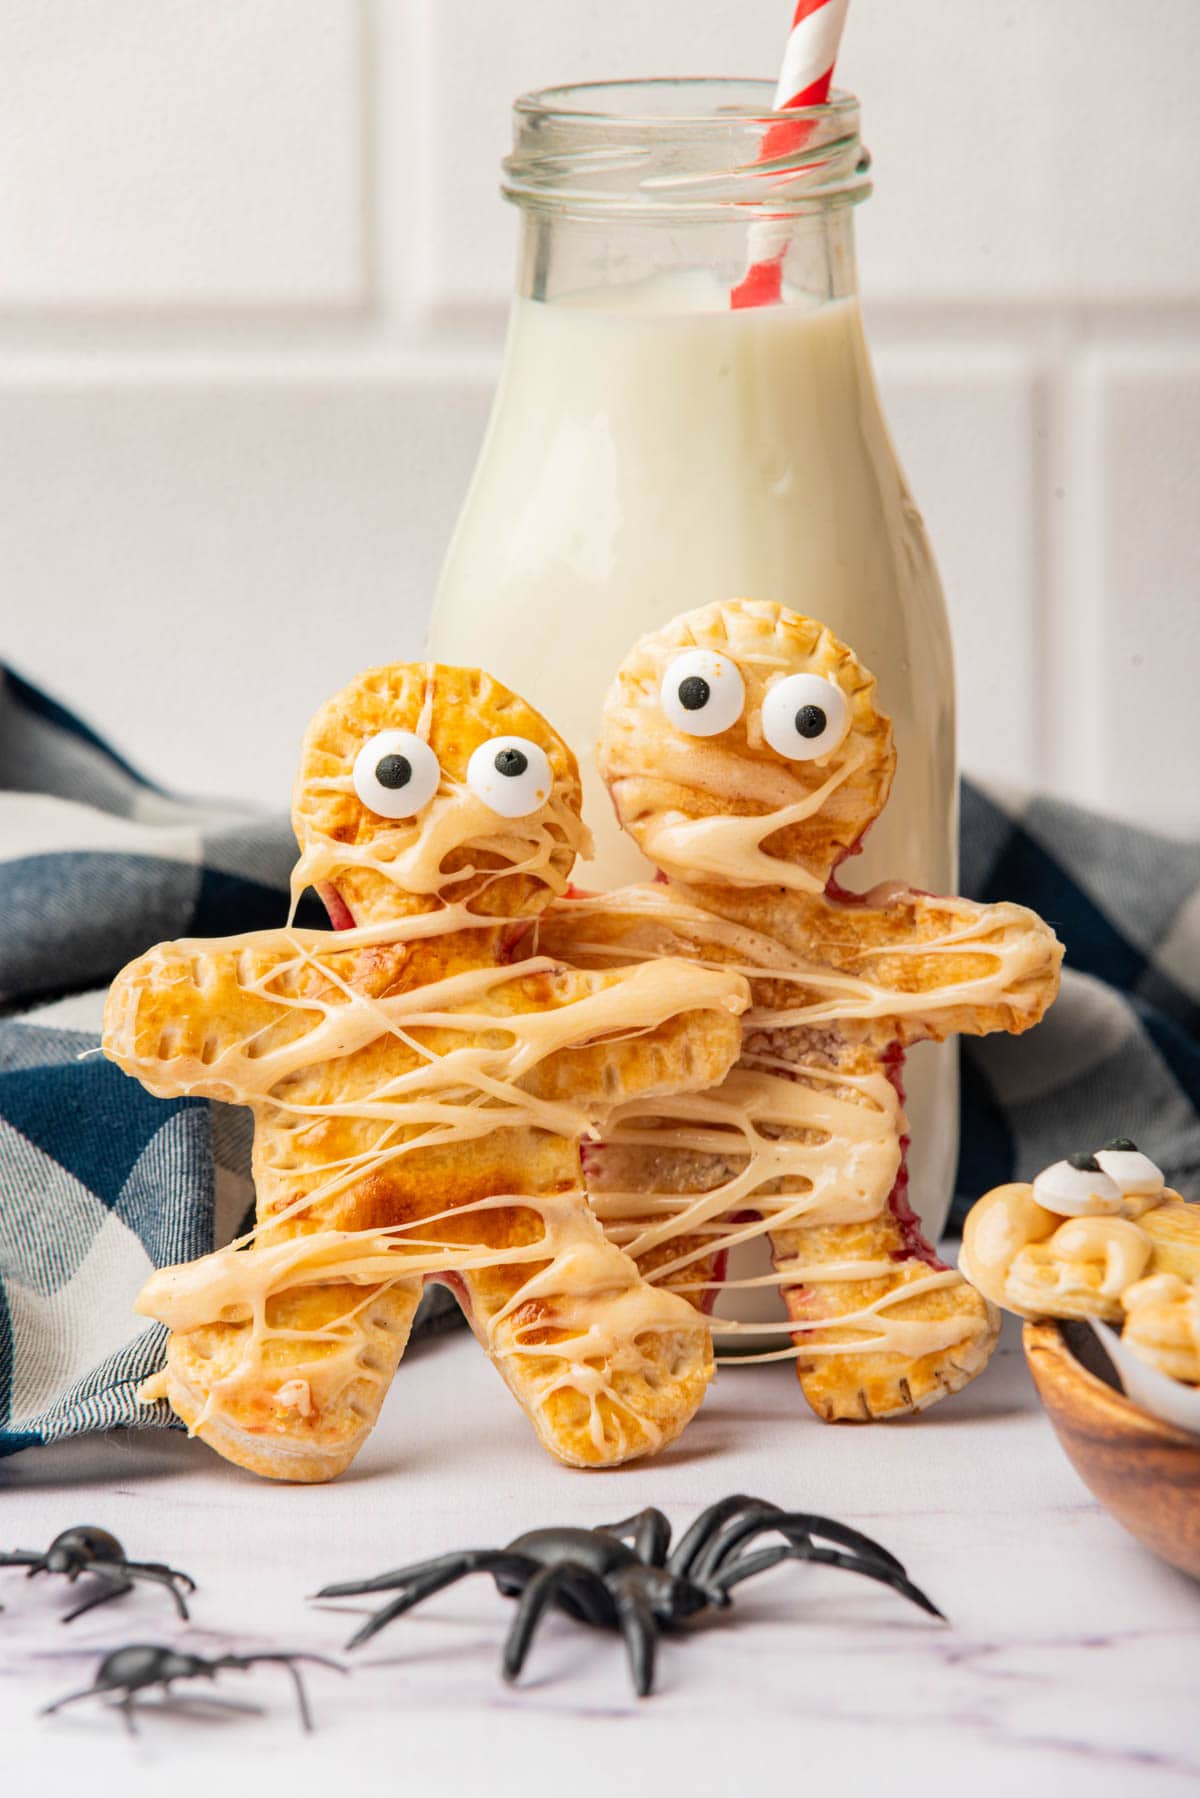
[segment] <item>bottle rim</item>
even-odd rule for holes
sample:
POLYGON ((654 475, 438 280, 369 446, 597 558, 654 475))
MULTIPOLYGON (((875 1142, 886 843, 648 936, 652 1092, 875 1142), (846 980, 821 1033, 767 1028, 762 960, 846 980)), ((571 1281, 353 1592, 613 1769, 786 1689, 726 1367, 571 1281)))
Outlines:
POLYGON ((781 110, 773 107, 773 84, 755 78, 683 77, 589 82, 554 86, 520 95, 513 105, 513 149, 503 163, 502 194, 517 205, 589 215, 623 212, 634 218, 723 218, 731 214, 777 217, 858 203, 870 194, 870 157, 859 137, 859 102, 852 93, 835 89, 821 106, 781 110))

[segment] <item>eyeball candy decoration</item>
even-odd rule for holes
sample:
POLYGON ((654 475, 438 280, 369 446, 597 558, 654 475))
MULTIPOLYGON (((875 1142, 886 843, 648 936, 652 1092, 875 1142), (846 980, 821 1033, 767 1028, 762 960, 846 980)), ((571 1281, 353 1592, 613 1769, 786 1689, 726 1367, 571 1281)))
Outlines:
POLYGON ((1034 1202, 1057 1216, 1074 1217, 1117 1214, 1121 1211, 1122 1195, 1120 1187, 1101 1168, 1096 1157, 1089 1154, 1076 1154, 1053 1164, 1035 1177, 1032 1188, 1034 1202))
POLYGON ((769 688, 762 706, 762 725, 764 737, 772 749, 790 760, 801 761, 816 759, 835 750, 845 738, 850 723, 849 707, 841 690, 835 683, 813 674, 799 673, 780 680, 769 688))
POLYGON ((659 688, 663 711, 674 728, 691 737, 710 737, 728 729, 741 717, 745 701, 744 681, 738 667, 731 659, 715 651, 695 649, 673 658, 659 688))
POLYGON ((411 732, 403 730, 386 730, 366 740, 355 759, 352 777, 355 792, 364 805, 379 816, 399 821, 414 816, 432 800, 439 786, 441 771, 436 755, 426 742, 411 732))
POLYGON ((1164 1191, 1165 1181, 1162 1171, 1129 1138, 1115 1138, 1105 1145, 1104 1149, 1096 1153, 1095 1160, 1103 1172, 1119 1189, 1123 1197, 1152 1197, 1164 1191))
POLYGON ((522 737, 507 736, 491 739, 474 750, 467 767, 467 784, 471 792, 498 816, 511 819, 527 816, 539 810, 549 798, 553 782, 549 761, 545 753, 536 743, 522 737))

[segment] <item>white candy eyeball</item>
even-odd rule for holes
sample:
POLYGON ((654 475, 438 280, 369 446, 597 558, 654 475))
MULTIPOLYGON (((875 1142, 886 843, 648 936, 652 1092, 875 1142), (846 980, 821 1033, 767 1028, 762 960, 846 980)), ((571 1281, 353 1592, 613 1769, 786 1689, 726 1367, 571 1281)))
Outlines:
POLYGON ((1034 1180, 1032 1190, 1034 1201, 1048 1211, 1064 1217, 1078 1217, 1092 1215, 1114 1215, 1121 1210, 1122 1194, 1120 1188, 1099 1166, 1095 1157, 1088 1155, 1074 1155, 1043 1170, 1034 1180))
POLYGON ((521 818, 539 810, 549 799, 553 783, 551 768, 544 750, 534 742, 518 736, 504 736, 488 740, 474 751, 468 763, 466 778, 470 791, 497 815, 507 818, 521 818))
POLYGON ((1158 1195, 1164 1189, 1165 1179, 1162 1171, 1127 1138, 1118 1138, 1107 1144, 1104 1149, 1096 1152, 1095 1161, 1125 1197, 1158 1195))
POLYGON ((781 755, 795 761, 816 759, 835 750, 846 736, 850 720, 849 709, 845 696, 836 684, 815 675, 801 673, 779 680, 768 689, 762 708, 762 730, 768 744, 781 755))
POLYGON ((356 794, 366 807, 382 817, 399 820, 413 816, 430 802, 438 790, 441 772, 437 758, 427 743, 411 732, 402 730, 385 730, 368 739, 356 755, 353 770, 353 783, 356 794))
POLYGON ((674 728, 691 737, 709 737, 729 729, 743 714, 745 690, 741 672, 731 659, 714 651, 695 649, 677 656, 668 666, 660 688, 660 701, 665 715, 674 728))

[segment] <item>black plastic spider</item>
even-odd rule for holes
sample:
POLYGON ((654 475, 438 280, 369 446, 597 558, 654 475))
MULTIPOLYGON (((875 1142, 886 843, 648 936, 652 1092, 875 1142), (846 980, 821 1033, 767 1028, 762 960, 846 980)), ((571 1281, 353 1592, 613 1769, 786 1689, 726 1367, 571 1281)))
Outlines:
POLYGON ((64 1574, 73 1584, 82 1573, 93 1574, 102 1582, 99 1589, 63 1617, 64 1624, 93 1608, 132 1591, 136 1580, 140 1579, 160 1584, 169 1590, 181 1619, 188 1619, 188 1610, 179 1586, 194 1592, 196 1583, 187 1574, 156 1562, 129 1561, 119 1540, 109 1532, 96 1526, 77 1526, 60 1533, 45 1552, 20 1550, 0 1554, 0 1566, 26 1566, 29 1578, 44 1572, 64 1574))
POLYGON ((400 1595, 371 1616, 346 1645, 354 1648, 430 1595, 473 1572, 490 1572, 501 1595, 520 1598, 503 1654, 503 1676, 511 1682, 519 1676, 539 1620, 553 1604, 587 1626, 620 1630, 624 1638, 635 1690, 642 1697, 652 1690, 657 1635, 707 1608, 728 1606, 731 1587, 788 1559, 837 1566, 887 1584, 934 1617, 945 1620, 936 1606, 908 1579, 900 1562, 881 1546, 854 1529, 823 1517, 784 1510, 771 1502, 737 1494, 713 1504, 696 1519, 671 1552, 671 1524, 661 1511, 650 1507, 621 1522, 598 1529, 553 1528, 524 1533, 502 1550, 469 1550, 433 1558, 369 1579, 326 1586, 316 1596, 321 1599, 400 1589, 400 1595), (743 1553, 751 1538, 771 1533, 783 1536, 783 1542, 743 1553))
MULTIPOLYGON (((306 1693, 295 1663, 304 1661, 347 1672, 339 1663, 311 1653, 267 1652, 244 1655, 228 1654, 209 1659, 161 1645, 130 1644, 110 1652, 101 1659, 93 1685, 67 1695, 44 1708, 44 1716, 85 1698, 119 1692, 123 1695, 116 1701, 129 1731, 135 1733, 136 1692, 157 1684, 169 1695, 172 1681, 200 1677, 214 1680, 219 1672, 229 1669, 245 1670, 261 1661, 285 1664, 293 1680, 302 1727, 309 1732, 313 1726, 306 1693)), ((209 1701, 230 1709, 245 1707, 216 1698, 209 1701)))

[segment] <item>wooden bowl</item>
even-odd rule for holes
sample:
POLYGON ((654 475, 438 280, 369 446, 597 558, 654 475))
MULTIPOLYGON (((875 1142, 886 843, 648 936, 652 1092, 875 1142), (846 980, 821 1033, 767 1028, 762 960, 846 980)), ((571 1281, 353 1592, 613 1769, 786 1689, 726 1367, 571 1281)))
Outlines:
POLYGON ((1088 1324, 1052 1321, 1024 1324, 1024 1350, 1036 1387, 1063 1449, 1088 1488, 1120 1524, 1157 1555, 1193 1577, 1200 1580, 1200 1438, 1160 1421, 1137 1407, 1119 1390, 1112 1366, 1088 1324))

